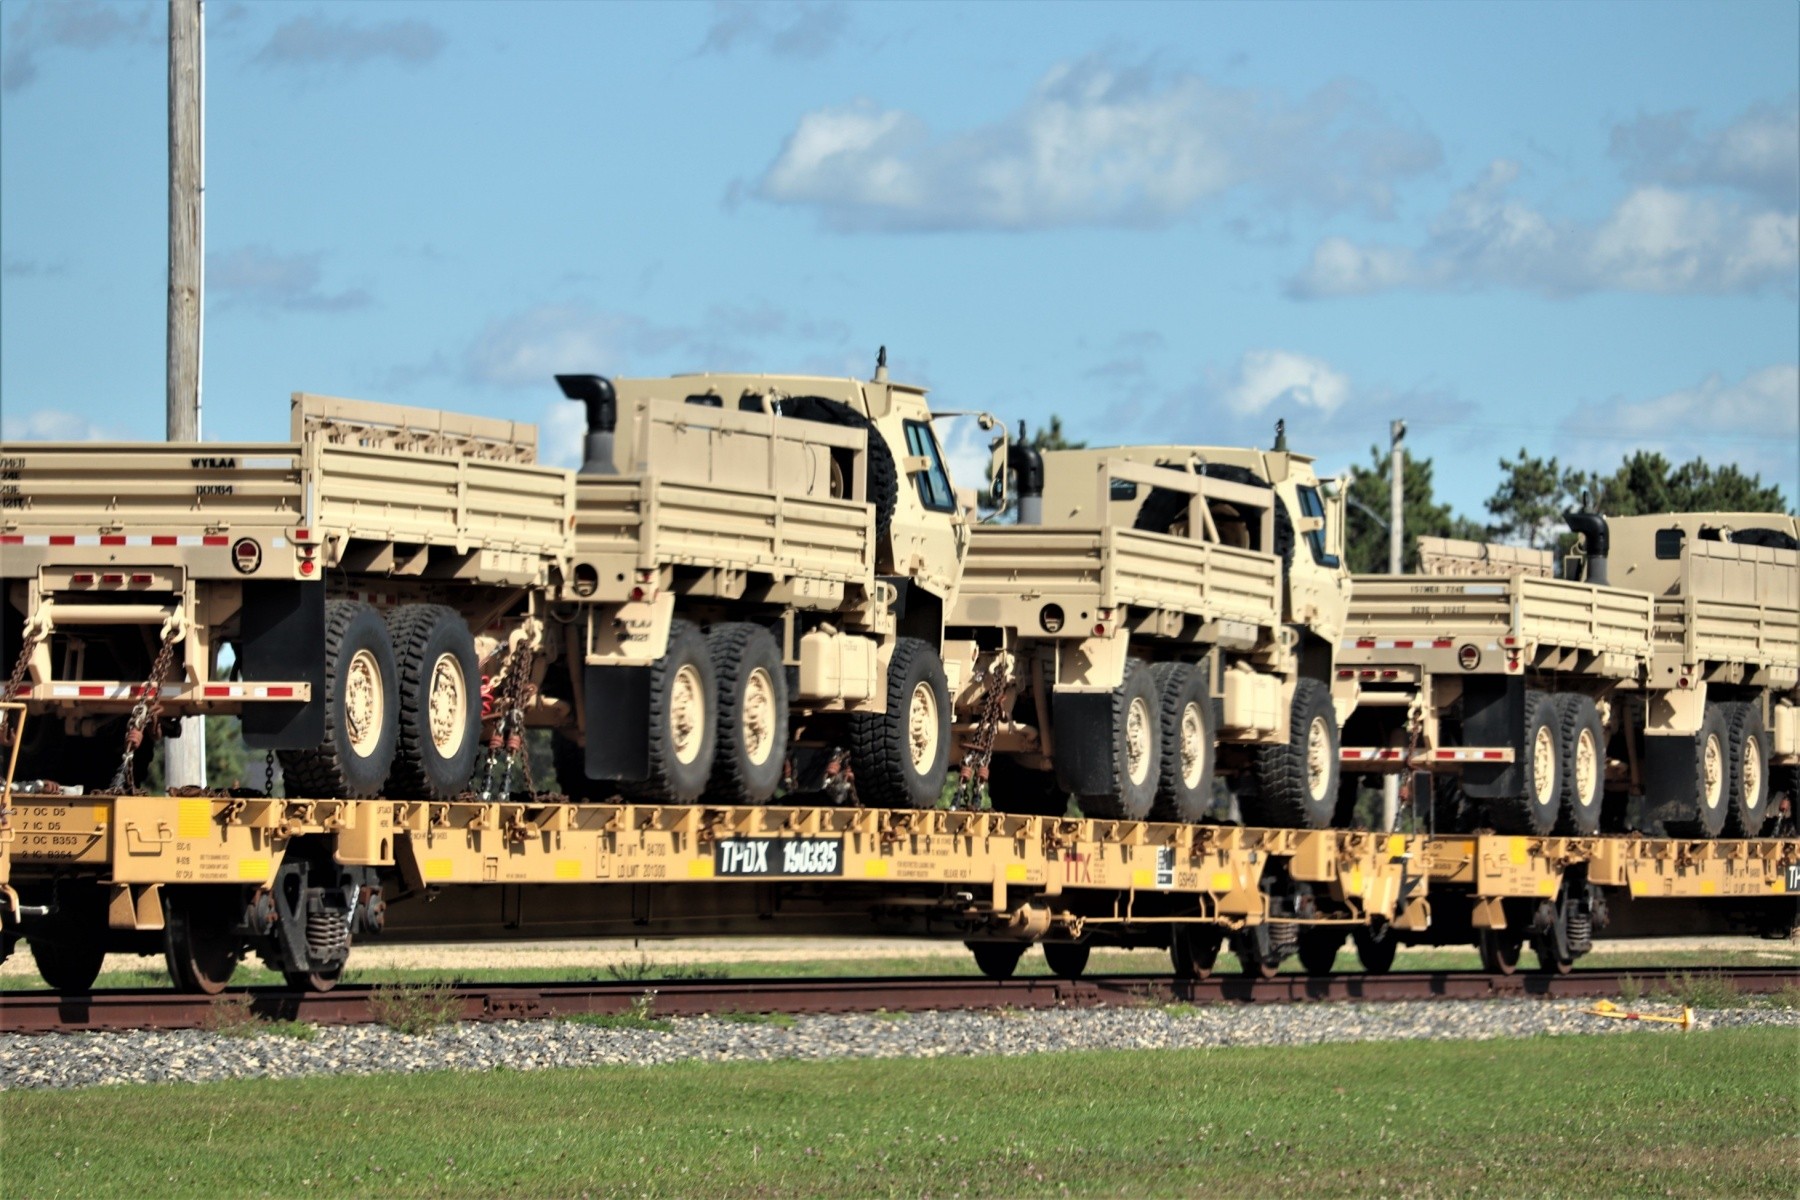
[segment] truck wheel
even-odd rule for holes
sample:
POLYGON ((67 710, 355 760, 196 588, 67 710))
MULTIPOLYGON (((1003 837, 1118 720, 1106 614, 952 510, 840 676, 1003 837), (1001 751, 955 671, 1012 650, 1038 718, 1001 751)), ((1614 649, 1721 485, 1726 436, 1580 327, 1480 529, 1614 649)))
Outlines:
POLYGON ((1562 800, 1560 781, 1562 755, 1558 733, 1558 709, 1551 696, 1541 691, 1527 690, 1524 700, 1524 734, 1519 751, 1523 795, 1491 799, 1488 803, 1489 816, 1497 832, 1520 835, 1548 835, 1555 828, 1562 800))
POLYGON ((1732 772, 1726 716, 1719 704, 1707 702, 1700 727, 1695 736, 1694 776, 1690 791, 1695 801, 1695 820, 1690 828, 1700 837, 1715 838, 1723 834, 1729 814, 1732 772))
POLYGON ((1046 963, 1053 974, 1060 978, 1072 981, 1081 978, 1089 962, 1091 947, 1089 943, 1081 942, 1045 941, 1041 943, 1046 963))
POLYGON ((1605 737, 1595 701, 1583 694, 1569 693, 1555 696, 1558 719, 1558 741, 1562 755, 1559 770, 1562 829, 1577 835, 1593 835, 1599 830, 1604 793, 1605 773, 1605 737))
POLYGON ((851 713, 852 764, 858 795, 865 807, 935 808, 939 802, 946 778, 950 737, 950 702, 945 674, 937 652, 929 643, 913 638, 899 638, 888 668, 885 713, 851 713))
POLYGON ((1240 799, 1240 811, 1245 824, 1279 828, 1328 829, 1337 806, 1340 759, 1339 731, 1329 689, 1316 679, 1304 677, 1297 680, 1291 705, 1289 738, 1284 744, 1255 747, 1255 787, 1240 799))
POLYGON ((651 668, 648 722, 648 775, 644 780, 621 783, 620 792, 642 802, 692 803, 705 792, 717 748, 716 678, 706 638, 690 622, 675 619, 671 625, 667 649, 651 668))
POLYGON ((984 942, 972 941, 964 943, 973 954, 978 968, 985 977, 998 981, 1012 977, 1029 943, 1019 941, 1003 942, 988 941, 984 942))
MULTIPOLYGON (((1127 660, 1123 682, 1111 694, 1109 731, 1100 731, 1099 736, 1111 735, 1111 786, 1106 793, 1079 796, 1081 811, 1087 816, 1141 821, 1150 817, 1161 778, 1160 762, 1163 737, 1161 729, 1162 699, 1150 669, 1137 660, 1127 660)), ((1065 743, 1058 742, 1059 754, 1065 743)))
POLYGON ((1767 815, 1769 776, 1767 760, 1767 740, 1759 704, 1752 702, 1731 705, 1726 715, 1730 800, 1725 829, 1728 834, 1746 837, 1759 836, 1767 815))
POLYGON ((878 428, 862 414, 843 402, 816 396, 787 397, 779 402, 780 415, 866 431, 868 438, 866 497, 875 509, 875 526, 878 540, 888 537, 898 496, 899 476, 892 452, 878 428))
POLYGON ((726 804, 760 804, 768 800, 780 785, 787 754, 789 711, 786 678, 778 646, 769 632, 758 625, 738 622, 715 625, 707 633, 707 643, 717 684, 717 746, 707 798, 726 804))
POLYGON ((1160 699, 1160 761, 1159 784, 1150 814, 1155 818, 1190 823, 1202 821, 1212 805, 1212 788, 1216 750, 1216 737, 1206 664, 1157 663, 1150 667, 1152 682, 1160 699))
POLYGON ((315 749, 279 752, 288 795, 309 798, 374 798, 382 792, 395 756, 398 728, 396 696, 396 663, 386 623, 372 607, 358 601, 328 600, 324 643, 326 740, 315 749))
POLYGON ((449 799, 468 787, 480 747, 481 701, 479 666, 473 638, 461 614, 448 606, 416 604, 399 606, 388 613, 387 624, 394 647, 398 682, 398 735, 394 762, 385 794, 398 798, 449 799))

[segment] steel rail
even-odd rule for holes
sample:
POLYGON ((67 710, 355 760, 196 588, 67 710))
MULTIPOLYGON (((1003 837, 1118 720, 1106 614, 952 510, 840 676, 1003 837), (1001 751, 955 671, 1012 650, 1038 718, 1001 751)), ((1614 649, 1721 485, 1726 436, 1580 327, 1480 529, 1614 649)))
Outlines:
MULTIPOLYGON (((661 1017, 727 1013, 821 1014, 942 1009, 1032 1009, 1168 1003, 1223 1004, 1517 998, 1569 999, 1618 996, 1628 976, 1642 986, 1681 971, 1718 979, 1744 994, 1766 994, 1800 986, 1800 968, 1699 968, 1685 967, 1501 975, 1470 971, 1396 972, 1387 974, 1283 975, 1268 980, 1229 975, 1182 981, 1163 975, 1109 975, 1073 980, 1037 976, 997 981, 972 976, 809 979, 662 980, 561 983, 459 984, 443 993, 456 1019, 478 1021, 552 1018, 566 1015, 638 1012, 661 1017)), ((204 1028, 219 1021, 220 1002, 247 1006, 254 1017, 332 1025, 378 1022, 382 985, 345 985, 326 993, 303 993, 280 988, 237 989, 217 998, 166 991, 103 990, 75 997, 34 990, 0 993, 0 1035, 204 1028)), ((415 990, 424 985, 384 985, 415 990)))

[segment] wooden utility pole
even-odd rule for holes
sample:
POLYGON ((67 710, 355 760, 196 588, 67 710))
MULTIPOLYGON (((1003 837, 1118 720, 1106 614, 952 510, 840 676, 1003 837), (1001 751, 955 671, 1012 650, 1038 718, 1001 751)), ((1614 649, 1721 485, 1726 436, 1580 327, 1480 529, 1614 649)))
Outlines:
MULTIPOLYGON (((1403 489, 1404 452, 1402 445, 1406 426, 1403 420, 1393 420, 1390 425, 1391 449, 1390 472, 1389 573, 1395 575, 1402 574, 1404 546, 1403 489)), ((1398 774, 1383 775, 1382 828, 1392 831, 1397 823, 1401 780, 1398 774)))
MULTIPOLYGON (((169 72, 168 76, 169 268, 167 303, 167 441, 194 442, 200 441, 201 336, 202 330, 204 228, 203 175, 203 0, 168 0, 169 72)), ((165 742, 165 775, 168 786, 205 786, 204 717, 183 718, 181 735, 165 742)))

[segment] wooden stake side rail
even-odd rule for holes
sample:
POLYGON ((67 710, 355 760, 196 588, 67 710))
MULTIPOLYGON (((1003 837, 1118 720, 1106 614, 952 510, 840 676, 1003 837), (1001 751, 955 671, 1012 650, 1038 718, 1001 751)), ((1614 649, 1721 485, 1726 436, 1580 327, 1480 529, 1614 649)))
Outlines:
POLYGON ((855 883, 904 891, 921 885, 953 888, 996 913, 1022 901, 1085 891, 1123 896, 1127 913, 1140 898, 1163 894, 1195 901, 1151 906, 1201 919, 1256 924, 1266 912, 1263 878, 1274 862, 1350 922, 1380 916, 1403 928, 1425 928, 1432 889, 1490 898, 1555 896, 1566 873, 1584 870, 1587 882, 1641 898, 1765 898, 1800 895, 1800 839, 1701 840, 1388 834, 1353 831, 1299 831, 926 810, 248 799, 14 795, 10 852, 13 883, 74 873, 125 885, 270 883, 292 838, 326 837, 339 863, 390 869, 410 891, 483 884, 855 883))

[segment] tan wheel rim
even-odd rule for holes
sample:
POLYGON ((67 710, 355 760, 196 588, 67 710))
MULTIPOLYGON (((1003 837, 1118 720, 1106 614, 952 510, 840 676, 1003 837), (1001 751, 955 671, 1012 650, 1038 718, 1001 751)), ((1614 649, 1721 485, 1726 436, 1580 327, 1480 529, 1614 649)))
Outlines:
POLYGON ((1190 790, 1198 788, 1202 780, 1207 755, 1206 733, 1198 704, 1189 703, 1182 709, 1180 729, 1181 776, 1184 786, 1190 790))
POLYGON ((1142 785, 1149 775, 1151 755, 1152 718, 1149 705, 1145 698, 1139 696, 1133 698, 1128 706, 1125 725, 1125 737, 1128 777, 1133 785, 1142 785))
POLYGON ((1547 805, 1555 800, 1555 740, 1552 730, 1547 726, 1540 726, 1536 733, 1533 744, 1533 799, 1539 805, 1547 805))
POLYGON ((672 682, 669 708, 670 738, 676 759, 683 764, 691 764, 699 757, 706 726, 706 703, 702 678, 698 669, 693 664, 683 664, 677 671, 672 682))
POLYGON ((1309 794, 1314 800, 1323 799, 1328 784, 1331 764, 1331 740, 1329 726, 1323 716, 1314 718, 1308 728, 1307 747, 1307 770, 1309 794))
MULTIPOLYGON (((1743 797, 1743 805, 1746 810, 1751 810, 1756 803, 1759 794, 1761 770, 1760 743, 1755 737, 1747 737, 1745 741, 1740 769, 1742 781, 1743 797)), ((1753 835, 1756 830, 1745 830, 1753 835)))
POLYGON ((439 656, 433 664, 429 679, 428 716, 432 742, 438 754, 447 759, 456 757, 467 734, 468 691, 460 662, 454 654, 446 653, 439 656))
POLYGON ((1724 790, 1724 770, 1725 756, 1718 736, 1709 735, 1705 740, 1702 757, 1703 783, 1703 800, 1707 809, 1716 810, 1722 802, 1724 790))
POLYGON ((767 671, 759 667, 752 671, 745 684, 741 718, 742 726, 742 741, 746 757, 751 764, 760 765, 766 763, 774 749, 774 736, 777 716, 773 683, 767 671))
POLYGON ((351 749, 358 757, 366 758, 374 752, 380 739, 385 705, 379 663, 371 650, 362 649, 355 652, 346 671, 343 690, 343 703, 348 739, 351 749))
POLYGON ((1575 748, 1574 776, 1577 789, 1575 800, 1578 805, 1585 808, 1591 806, 1597 794, 1600 770, 1597 748, 1591 729, 1584 728, 1579 733, 1575 748))
POLYGON ((935 692, 928 681, 921 681, 914 686, 908 705, 907 724, 908 739, 912 766, 916 774, 925 775, 935 763, 939 742, 939 708, 935 692))

